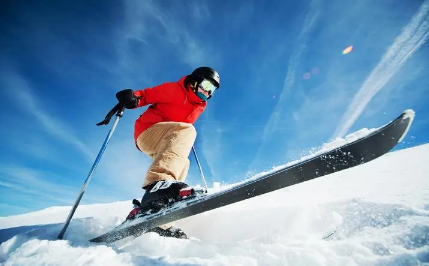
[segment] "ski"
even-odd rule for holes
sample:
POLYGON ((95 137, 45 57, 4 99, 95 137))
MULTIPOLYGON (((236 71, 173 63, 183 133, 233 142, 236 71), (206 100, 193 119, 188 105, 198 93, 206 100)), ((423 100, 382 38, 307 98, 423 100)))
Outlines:
POLYGON ((179 202, 159 212, 152 214, 127 222, 100 236, 94 238, 89 241, 94 242, 99 242, 110 243, 124 238, 130 236, 137 236, 157 226, 178 220, 241 201, 303 182, 363 164, 375 159, 385 154, 395 147, 397 143, 401 142, 407 133, 414 117, 414 110, 406 110, 396 119, 384 126, 361 138, 342 146, 259 177, 244 182, 228 189, 214 193, 179 202))

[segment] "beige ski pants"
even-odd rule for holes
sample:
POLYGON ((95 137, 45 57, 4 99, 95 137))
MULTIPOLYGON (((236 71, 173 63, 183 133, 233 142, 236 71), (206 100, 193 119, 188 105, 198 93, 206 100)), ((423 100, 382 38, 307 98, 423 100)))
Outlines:
POLYGON ((190 163, 188 158, 196 137, 196 130, 192 124, 179 122, 160 122, 153 125, 141 133, 137 139, 137 144, 139 149, 153 159, 153 163, 149 168, 146 174, 142 187, 159 180, 173 180, 184 181, 188 172, 190 163))

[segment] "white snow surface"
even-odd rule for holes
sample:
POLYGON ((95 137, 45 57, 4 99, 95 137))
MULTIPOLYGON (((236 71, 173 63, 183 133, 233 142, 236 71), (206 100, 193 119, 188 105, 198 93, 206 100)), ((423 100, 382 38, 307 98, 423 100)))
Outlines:
POLYGON ((54 207, 26 214, 0 218, 0 265, 6 265, 219 265, 351 265, 429 265, 429 144, 407 149, 389 153, 367 164, 323 177, 238 203, 178 221, 176 225, 182 228, 192 238, 188 240, 164 238, 154 233, 145 234, 136 238, 132 237, 110 244, 91 244, 87 240, 106 232, 122 222, 131 209, 131 201, 79 206, 63 240, 55 240, 71 207, 54 207))

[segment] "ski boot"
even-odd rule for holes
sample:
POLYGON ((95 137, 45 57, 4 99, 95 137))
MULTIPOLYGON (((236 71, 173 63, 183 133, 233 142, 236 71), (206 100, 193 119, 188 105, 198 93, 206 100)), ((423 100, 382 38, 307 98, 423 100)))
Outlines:
MULTIPOLYGON (((162 180, 150 184, 144 188, 146 191, 140 203, 137 199, 133 199, 133 210, 127 215, 126 221, 128 221, 151 214, 155 213, 174 204, 176 202, 192 198, 205 193, 204 189, 195 189, 182 182, 171 180, 162 180)), ((154 232, 164 237, 172 237, 182 239, 188 239, 187 235, 179 228, 167 224, 156 227, 149 230, 146 232, 154 232)))
POLYGON ((172 180, 162 180, 150 184, 143 188, 146 190, 146 191, 141 200, 140 209, 139 213, 143 213, 147 212, 147 214, 155 213, 163 209, 172 205, 177 202, 187 199, 195 197, 200 194, 204 194, 204 190, 200 189, 196 189, 191 187, 183 182, 172 180))

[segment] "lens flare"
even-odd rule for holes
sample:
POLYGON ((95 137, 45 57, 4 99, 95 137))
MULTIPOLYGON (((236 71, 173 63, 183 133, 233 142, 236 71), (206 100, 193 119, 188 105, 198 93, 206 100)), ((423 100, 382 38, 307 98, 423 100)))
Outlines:
POLYGON ((319 68, 317 67, 313 67, 311 70, 311 74, 316 75, 319 73, 319 68))
POLYGON ((303 75, 303 79, 308 80, 309 78, 310 80, 311 74, 307 72, 303 75))
POLYGON ((353 45, 350 45, 350 46, 344 49, 342 53, 342 54, 346 54, 350 53, 353 49, 353 45))

